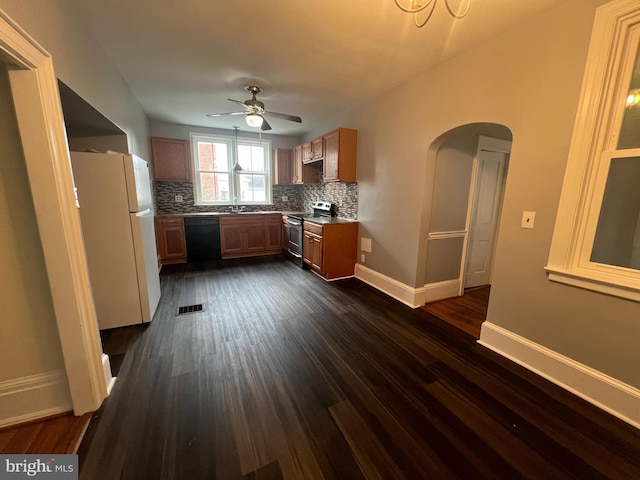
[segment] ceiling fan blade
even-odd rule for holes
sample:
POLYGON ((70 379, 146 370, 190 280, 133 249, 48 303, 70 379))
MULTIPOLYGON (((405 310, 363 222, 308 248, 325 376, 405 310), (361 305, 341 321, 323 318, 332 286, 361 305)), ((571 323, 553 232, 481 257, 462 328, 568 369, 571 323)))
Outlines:
POLYGON ((247 112, 230 112, 228 113, 219 113, 207 114, 204 116, 213 117, 223 116, 232 115, 243 115, 247 112))
POLYGON ((267 131, 272 129, 272 128, 264 118, 263 116, 263 121, 261 126, 261 130, 263 131, 267 131))
POLYGON ((228 100, 233 102, 237 103, 246 107, 246 105, 244 101, 241 101, 233 99, 228 98, 228 100))
POLYGON ((280 113, 267 111, 264 111, 264 115, 291 121, 299 123, 302 123, 302 119, 300 117, 287 114, 280 113))

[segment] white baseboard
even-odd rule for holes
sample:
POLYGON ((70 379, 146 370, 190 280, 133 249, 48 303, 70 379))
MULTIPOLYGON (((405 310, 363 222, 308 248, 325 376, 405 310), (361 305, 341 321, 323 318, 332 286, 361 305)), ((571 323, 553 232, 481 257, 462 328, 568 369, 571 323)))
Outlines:
POLYGON ((397 300, 413 308, 417 308, 425 304, 425 294, 426 291, 424 287, 418 288, 411 287, 400 282, 392 278, 382 274, 360 264, 356 264, 355 269, 355 277, 360 280, 370 285, 397 300))
POLYGON ((0 382, 0 428, 30 421, 61 413, 72 411, 73 407, 65 371, 58 370, 11 380, 0 382))
POLYGON ((431 283, 424 286, 425 292, 425 303, 436 301, 449 298, 458 297, 460 292, 460 279, 451 280, 431 283))
POLYGON ((109 396, 117 378, 112 376, 110 363, 109 358, 107 354, 103 353, 102 356, 103 373, 104 373, 106 387, 107 391, 107 395, 109 396))
POLYGON ((640 429, 640 390, 518 335, 511 332, 501 327, 485 321, 482 325, 479 343, 484 346, 508 358, 630 424, 640 429))

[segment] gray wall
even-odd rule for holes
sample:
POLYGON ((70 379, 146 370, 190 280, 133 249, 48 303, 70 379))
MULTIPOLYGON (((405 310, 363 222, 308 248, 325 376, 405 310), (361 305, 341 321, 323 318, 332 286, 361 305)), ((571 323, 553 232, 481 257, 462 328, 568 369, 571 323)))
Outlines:
POLYGON ((64 370, 62 352, 38 228, 11 95, 5 63, 0 62, 0 268, 0 303, 2 310, 0 317, 0 382, 58 370, 64 370))
POLYGON ((146 115, 121 75, 112 65, 101 48, 84 28, 78 15, 76 2, 68 0, 0 0, 0 7, 52 55, 54 67, 57 77, 114 124, 127 134, 129 145, 129 151, 146 159, 150 158, 150 146, 148 136, 148 121, 146 115))
POLYGON ((636 387, 640 387, 640 350, 636 344, 640 334, 640 304, 622 299, 550 282, 544 271, 548 256, 585 65, 595 7, 606 2, 599 0, 570 0, 551 11, 518 25, 469 51, 439 65, 360 108, 329 120, 309 135, 309 139, 336 126, 357 128, 359 132, 358 181, 359 185, 361 234, 373 238, 373 252, 367 255, 367 267, 411 286, 421 286, 424 276, 420 274, 421 254, 425 247, 425 225, 431 206, 426 187, 433 173, 427 162, 430 145, 441 135, 455 127, 476 122, 489 122, 507 126, 514 136, 496 253, 488 321, 636 387), (524 210, 537 212, 535 229, 526 231, 519 225, 524 210), (435 113, 426 119, 421 113, 426 111, 435 113))

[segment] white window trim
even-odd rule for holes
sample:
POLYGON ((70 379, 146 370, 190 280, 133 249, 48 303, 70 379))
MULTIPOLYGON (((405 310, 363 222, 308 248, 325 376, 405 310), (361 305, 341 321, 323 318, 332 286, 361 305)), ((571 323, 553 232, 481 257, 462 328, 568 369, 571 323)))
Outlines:
MULTIPOLYGON (((260 205, 269 205, 273 204, 272 198, 271 157, 271 141, 267 140, 242 137, 238 137, 237 142, 240 145, 263 146, 265 150, 265 201, 261 202, 253 201, 241 201, 240 196, 240 191, 239 174, 233 172, 234 162, 237 148, 235 136, 229 136, 216 134, 196 133, 191 132, 190 135, 190 140, 192 160, 192 172, 194 196, 194 204, 201 206, 260 205), (231 154, 228 159, 228 168, 227 172, 230 176, 230 199, 227 201, 202 201, 201 194, 200 179, 197 166, 199 164, 197 157, 198 154, 197 145, 198 140, 203 141, 213 141, 227 144, 229 151, 231 154)), ((263 174, 260 172, 247 172, 245 173, 258 174, 263 174)))
MULTIPOLYGON (((615 150, 623 114, 618 105, 626 96, 640 37, 640 6, 636 0, 617 0, 599 7, 596 12, 584 78, 560 201, 548 263, 545 268, 551 280, 640 302, 640 271, 633 269, 591 262, 590 258, 610 160, 621 155, 615 150)), ((640 149, 625 150, 623 156, 640 156, 640 149)))

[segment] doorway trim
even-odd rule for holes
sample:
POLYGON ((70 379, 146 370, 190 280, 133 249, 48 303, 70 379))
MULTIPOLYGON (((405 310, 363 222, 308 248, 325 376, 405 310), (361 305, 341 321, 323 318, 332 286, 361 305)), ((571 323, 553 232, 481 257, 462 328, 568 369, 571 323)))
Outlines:
MULTIPOLYGON (((479 161, 478 159, 481 151, 491 151, 510 155, 512 146, 512 141, 490 137, 483 135, 479 135, 477 149, 473 158, 472 171, 465 228, 465 232, 460 267, 458 296, 464 295, 466 269, 469 255, 469 238, 471 234, 471 223, 476 206, 475 196, 477 188, 479 161)), ((491 264, 494 258, 496 242, 499 227, 496 225, 493 242, 491 256, 491 264)), ((498 224, 501 216, 502 206, 502 197, 497 215, 497 220, 498 224)), ((508 162, 503 175, 502 183, 504 183, 506 179, 508 168, 508 162)), ((500 196, 504 197, 504 189, 500 196)))
POLYGON ((56 77, 51 56, 8 16, 4 11, 0 10, 0 57, 7 65, 18 126, 41 239, 73 408, 75 415, 97 410, 107 395, 102 349, 91 289, 75 195, 69 155, 56 77))

